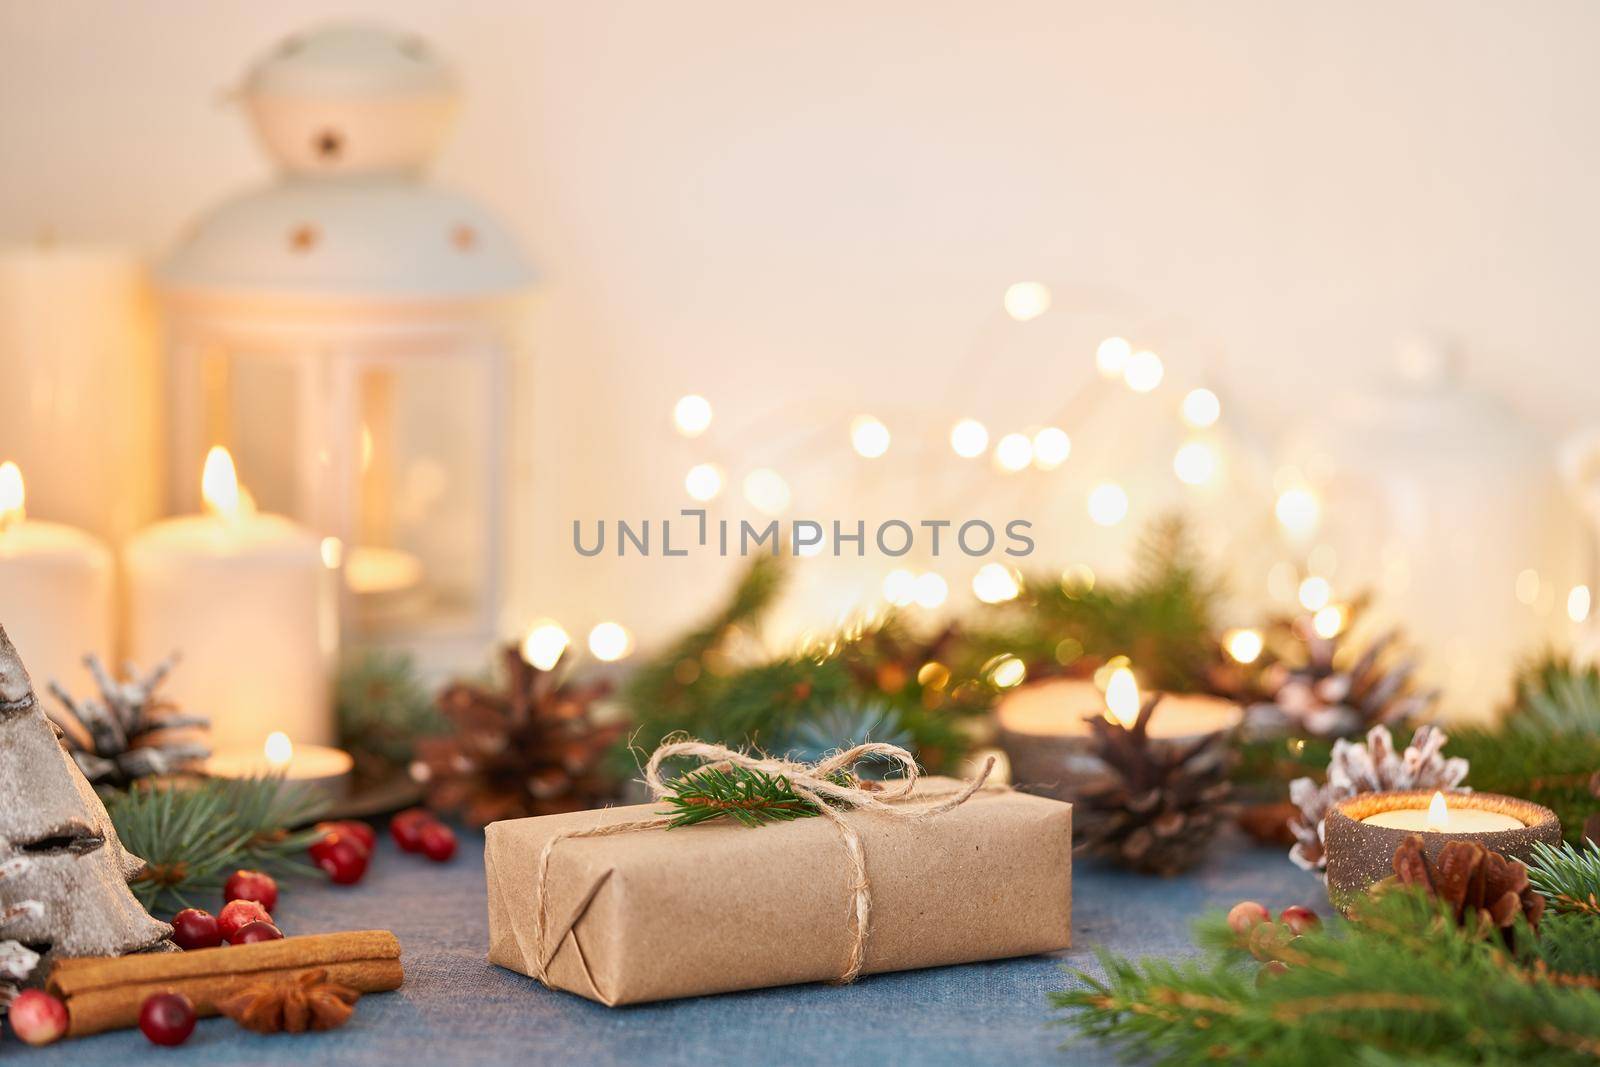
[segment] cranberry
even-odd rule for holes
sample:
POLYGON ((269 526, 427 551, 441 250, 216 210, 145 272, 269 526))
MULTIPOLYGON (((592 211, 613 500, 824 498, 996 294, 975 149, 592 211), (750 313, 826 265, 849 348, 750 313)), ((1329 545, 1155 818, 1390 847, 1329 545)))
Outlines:
POLYGON ((174 1046, 182 1044, 188 1039, 194 1028, 196 1020, 195 1010, 189 999, 182 994, 168 992, 153 994, 145 999, 139 1013, 139 1027, 149 1041, 157 1045, 174 1046))
POLYGON ((432 861, 441 863, 449 861, 455 854, 457 847, 457 838, 450 828, 438 822, 430 822, 423 825, 419 834, 421 850, 432 861))
POLYGON ((68 1013, 62 1001, 50 994, 40 990, 30 989, 19 993, 11 1002, 9 1014, 12 1029, 16 1036, 28 1044, 38 1046, 53 1043, 65 1034, 68 1024, 68 1013))
POLYGON ((240 929, 250 923, 258 921, 271 922, 271 916, 263 906, 257 902, 248 900, 234 900, 226 904, 217 919, 221 936, 231 943, 235 941, 235 936, 240 929))
POLYGON ((1300 935, 1321 926, 1321 919, 1307 907, 1295 905, 1284 908, 1280 915, 1280 921, 1296 935, 1300 935))
POLYGON ((172 920, 174 942, 186 950, 217 947, 223 941, 218 919, 207 911, 195 908, 187 908, 177 913, 172 920))
POLYGON ((1228 923, 1235 933, 1242 935, 1258 924, 1270 920, 1270 912, 1262 905, 1253 901, 1244 901, 1235 905, 1229 912, 1227 918, 1228 923))
POLYGON ((1284 927, 1269 921, 1262 921, 1250 928, 1246 942, 1246 946, 1251 955, 1264 962, 1276 959, 1291 936, 1284 927))
POLYGON ((357 820, 344 820, 331 824, 347 836, 360 842, 370 854, 376 847, 376 831, 367 823, 357 820))
POLYGON ((364 856, 369 856, 373 849, 370 830, 366 836, 351 831, 349 823, 321 823, 316 827, 322 834, 307 850, 313 862, 319 862, 337 842, 342 842, 353 846, 364 856))
POLYGON ((230 940, 232 945, 241 945, 283 939, 284 935, 276 925, 269 921, 257 920, 247 924, 236 932, 230 940))
POLYGON ((270 913, 275 908, 278 897, 278 887, 276 881, 269 875, 261 871, 245 870, 241 869, 234 872, 225 883, 224 892, 224 901, 243 900, 255 901, 270 913))
POLYGON ((355 841, 340 837, 330 842, 326 846, 312 853, 313 859, 335 884, 347 885, 359 882, 367 870, 368 856, 355 841))
POLYGON ((420 834, 423 826, 436 822, 432 815, 424 809, 412 808, 395 815, 390 821, 390 832, 397 845, 403 850, 409 852, 419 852, 421 848, 420 834))

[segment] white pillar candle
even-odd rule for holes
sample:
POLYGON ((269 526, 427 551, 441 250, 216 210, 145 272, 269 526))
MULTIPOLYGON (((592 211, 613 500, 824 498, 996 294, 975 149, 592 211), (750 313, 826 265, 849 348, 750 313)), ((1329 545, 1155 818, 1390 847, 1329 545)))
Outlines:
POLYGON ((0 465, 0 618, 40 692, 53 680, 73 692, 82 692, 93 683, 82 661, 87 652, 109 657, 113 651, 113 571, 111 554, 104 544, 82 531, 66 525, 25 519, 25 487, 19 467, 9 461, 0 465))
POLYGON ((165 480, 161 454, 161 379, 155 316, 145 266, 129 250, 41 241, 0 249, 0 378, 6 398, 6 416, 0 423, 0 455, 17 461, 29 478, 34 513, 74 525, 115 546, 159 515, 165 480))
POLYGON ((1459 798, 1453 807, 1442 792, 1436 791, 1428 808, 1401 808, 1377 813, 1362 820, 1363 823, 1390 828, 1445 834, 1494 832, 1525 828, 1525 823, 1513 817, 1499 812, 1488 811, 1470 806, 1470 794, 1459 798))
POLYGON ((152 661, 177 649, 184 658, 170 685, 171 695, 184 707, 211 718, 213 750, 259 753, 271 733, 282 732, 298 743, 325 743, 335 736, 331 702, 331 674, 336 647, 337 621, 332 575, 322 561, 319 541, 311 532, 281 516, 257 514, 240 491, 226 450, 214 449, 207 460, 203 488, 210 514, 177 518, 155 524, 133 538, 124 552, 128 601, 128 646, 135 661, 152 661))

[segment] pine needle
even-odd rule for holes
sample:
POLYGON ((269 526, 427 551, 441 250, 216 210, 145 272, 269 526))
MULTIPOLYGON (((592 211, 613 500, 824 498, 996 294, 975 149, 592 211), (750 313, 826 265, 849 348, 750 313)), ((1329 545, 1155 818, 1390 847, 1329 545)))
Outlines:
POLYGON ((1600 922, 1574 915, 1551 916, 1542 926, 1540 938, 1518 936, 1517 943, 1539 946, 1530 956, 1513 956, 1497 938, 1471 937, 1441 918, 1437 905, 1413 893, 1391 892, 1362 906, 1359 922, 1334 919, 1284 944, 1277 955, 1289 966, 1280 973, 1266 973, 1219 914, 1196 925, 1200 955, 1180 961, 1153 959, 1136 962, 1102 952, 1100 974, 1078 972, 1076 986, 1051 998, 1070 1013, 1063 1021, 1085 1036, 1110 1042, 1130 1057, 1157 1063, 1238 1062, 1286 1066, 1310 1063, 1591 1063, 1600 1046, 1600 996, 1586 975, 1555 963, 1578 960, 1600 945, 1600 922))
POLYGON ((168 913, 203 902, 202 895, 218 892, 229 875, 238 868, 265 870, 281 874, 315 874, 314 868, 296 858, 319 837, 317 831, 304 828, 321 816, 322 804, 305 791, 285 785, 281 776, 234 780, 208 779, 193 786, 160 784, 114 793, 106 801, 115 831, 127 850, 146 861, 146 868, 130 882, 130 888, 146 909, 168 913))
POLYGON ((1592 841, 1586 841, 1577 847, 1564 842, 1558 849, 1541 842, 1534 844, 1528 867, 1529 880, 1533 887, 1548 898, 1555 909, 1564 912, 1576 912, 1600 917, 1600 845, 1592 841))
MULTIPOLYGON (((668 829, 689 826, 725 817, 736 819, 745 826, 756 827, 768 823, 816 816, 822 813, 817 806, 796 793, 786 777, 740 767, 706 766, 686 774, 673 781, 673 794, 664 798, 673 817, 668 829)), ((840 771, 830 779, 841 785, 849 784, 851 779, 840 771)))

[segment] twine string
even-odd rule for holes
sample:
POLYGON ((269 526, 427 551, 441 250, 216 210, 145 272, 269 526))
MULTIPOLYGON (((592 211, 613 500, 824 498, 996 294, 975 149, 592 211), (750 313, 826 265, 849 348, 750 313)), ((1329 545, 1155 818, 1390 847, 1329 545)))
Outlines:
MULTIPOLYGON (((995 762, 991 755, 976 776, 953 793, 915 807, 889 803, 911 797, 920 773, 914 758, 902 747, 877 741, 859 744, 811 764, 752 754, 714 744, 689 740, 663 744, 654 751, 644 770, 645 782, 657 801, 670 794, 673 788, 661 776, 661 766, 670 759, 687 758, 698 760, 701 766, 724 763, 786 779, 794 793, 815 807, 838 831, 850 864, 852 914, 850 947, 838 983, 854 982, 863 968, 871 910, 871 898, 864 849, 859 833, 841 813, 839 806, 875 811, 901 820, 922 820, 954 810, 984 788, 995 762), (904 777, 869 790, 849 771, 862 759, 876 756, 897 764, 905 771, 904 777)), ((669 827, 674 818, 666 816, 559 832, 547 840, 540 853, 536 867, 535 978, 553 988, 548 972, 547 934, 549 929, 548 879, 551 856, 561 840, 606 837, 669 827)))

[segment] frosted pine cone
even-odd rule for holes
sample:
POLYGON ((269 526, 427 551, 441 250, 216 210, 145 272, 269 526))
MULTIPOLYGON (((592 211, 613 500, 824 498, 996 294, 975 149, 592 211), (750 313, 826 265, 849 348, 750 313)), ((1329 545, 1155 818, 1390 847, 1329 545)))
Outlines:
POLYGON ((1290 785, 1290 798, 1300 813, 1288 823, 1297 840, 1288 855, 1301 868, 1321 874, 1326 865, 1323 843, 1323 823, 1328 811, 1337 803, 1361 793, 1426 789, 1468 792, 1461 784, 1470 768, 1465 758, 1445 758, 1440 754, 1449 737, 1434 726, 1419 726, 1404 754, 1397 754, 1389 728, 1380 724, 1369 731, 1365 743, 1342 740, 1335 742, 1325 784, 1319 786, 1311 777, 1295 779, 1290 785))

